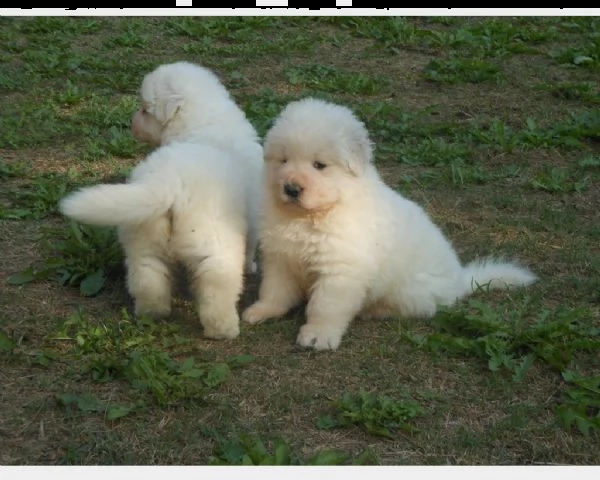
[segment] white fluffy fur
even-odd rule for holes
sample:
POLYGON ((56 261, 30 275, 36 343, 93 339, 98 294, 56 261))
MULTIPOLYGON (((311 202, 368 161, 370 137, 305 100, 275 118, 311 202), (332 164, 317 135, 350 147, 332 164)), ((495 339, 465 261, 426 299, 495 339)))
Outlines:
POLYGON ((171 308, 172 266, 179 261, 187 267, 205 335, 214 338, 231 338, 240 334, 237 302, 243 286, 243 270, 251 268, 257 241, 257 217, 261 202, 262 150, 255 131, 218 79, 210 70, 186 61, 161 66, 144 77, 141 89, 142 108, 132 117, 132 131, 138 139, 160 146, 134 169, 127 184, 102 184, 80 190, 63 199, 59 206, 65 215, 88 224, 118 226, 119 238, 126 255, 128 291, 134 297, 136 314, 169 315, 171 308))
POLYGON ((450 305, 481 285, 497 288, 526 285, 534 281, 536 275, 516 264, 489 259, 462 266, 452 246, 420 206, 402 196, 384 184, 372 163, 372 149, 366 128, 347 108, 315 99, 307 99, 288 104, 265 138, 266 179, 265 225, 262 230, 263 276, 258 301, 244 312, 243 319, 251 324, 282 315, 307 298, 306 320, 297 338, 298 344, 320 350, 337 348, 347 327, 356 315, 367 317, 407 316, 427 318, 433 316, 440 305, 450 305))

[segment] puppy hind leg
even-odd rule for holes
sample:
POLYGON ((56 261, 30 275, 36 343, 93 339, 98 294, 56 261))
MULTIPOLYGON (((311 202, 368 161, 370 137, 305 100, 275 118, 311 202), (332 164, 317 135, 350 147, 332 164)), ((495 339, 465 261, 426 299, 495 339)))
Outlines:
POLYGON ((361 311, 366 294, 366 290, 364 284, 356 280, 346 279, 341 276, 321 278, 317 281, 310 296, 306 311, 307 321, 301 328, 297 340, 298 344, 305 347, 311 347, 317 350, 335 350, 341 342, 342 337, 353 319, 361 311))
POLYGON ((390 294, 387 300, 393 306, 398 316, 408 318, 427 319, 433 317, 436 313, 439 305, 452 305, 456 299, 455 292, 455 282, 449 282, 445 277, 419 274, 409 283, 403 285, 390 294))
POLYGON ((278 317, 285 314, 288 310, 295 306, 302 301, 303 293, 293 275, 285 264, 279 261, 266 257, 263 266, 262 279, 259 291, 259 300, 245 310, 242 316, 244 321, 253 324, 259 323, 268 319, 278 317))
POLYGON ((158 257, 151 255, 137 255, 127 257, 127 281, 128 289, 135 302, 135 311, 136 315, 148 314, 154 317, 163 317, 168 316, 171 312, 171 277, 169 266, 158 257))
POLYGON ((205 258, 194 266, 188 264, 192 280, 192 288, 196 301, 199 318, 204 330, 204 336, 211 338, 236 338, 239 334, 239 316, 237 310, 237 303, 243 287, 243 267, 242 262, 234 262, 229 258, 218 257, 214 255, 205 258))

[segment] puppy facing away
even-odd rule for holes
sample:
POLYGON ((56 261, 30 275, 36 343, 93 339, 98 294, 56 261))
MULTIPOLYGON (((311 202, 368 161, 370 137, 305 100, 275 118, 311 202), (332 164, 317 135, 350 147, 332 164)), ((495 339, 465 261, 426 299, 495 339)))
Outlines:
POLYGON ((248 323, 256 323, 285 314, 289 309, 307 299, 306 320, 297 337, 297 344, 319 350, 336 349, 353 318, 358 315, 369 318, 399 316, 428 318, 433 316, 439 306, 452 304, 481 285, 497 288, 527 285, 536 280, 535 274, 516 264, 492 259, 461 265, 452 246, 422 208, 385 185, 372 163, 372 147, 366 128, 348 108, 309 98, 290 103, 279 116, 265 138, 265 216, 261 239, 263 277, 257 302, 244 311, 243 318, 248 323))
POLYGON ((82 189, 64 198, 59 205, 63 214, 83 223, 118 227, 118 235, 126 256, 128 290, 134 299, 136 314, 163 316, 170 314, 173 267, 178 262, 186 266, 200 319, 206 336, 214 338, 233 338, 239 334, 238 298, 242 290, 244 268, 251 269, 257 242, 257 221, 262 193, 263 152, 255 130, 219 80, 209 69, 187 62, 179 62, 160 66, 144 77, 141 87, 141 109, 131 118, 134 137, 159 147, 134 168, 127 184, 102 184, 82 189))

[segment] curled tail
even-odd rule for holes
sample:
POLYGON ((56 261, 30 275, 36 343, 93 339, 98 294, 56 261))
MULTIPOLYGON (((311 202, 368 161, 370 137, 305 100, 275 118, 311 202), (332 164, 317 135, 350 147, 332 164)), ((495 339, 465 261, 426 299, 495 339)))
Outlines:
POLYGON ((480 287, 494 289, 499 289, 510 288, 529 285, 537 279, 536 275, 526 268, 519 265, 513 262, 509 262, 493 259, 486 259, 478 261, 473 261, 463 267, 463 286, 465 295, 470 293, 480 287))
POLYGON ((59 205, 60 211, 65 215, 83 223, 97 225, 114 226, 139 223, 162 215, 170 209, 174 201, 174 194, 167 189, 153 188, 149 184, 102 184, 82 189, 62 199, 59 205))

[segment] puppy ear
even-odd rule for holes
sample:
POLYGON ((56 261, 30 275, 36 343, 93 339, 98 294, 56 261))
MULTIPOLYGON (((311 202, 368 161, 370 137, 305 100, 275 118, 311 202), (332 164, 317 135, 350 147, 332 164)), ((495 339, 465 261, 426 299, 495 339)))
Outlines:
POLYGON ((176 114, 179 109, 184 103, 184 98, 179 95, 173 95, 163 100, 157 107, 156 112, 157 119, 162 122, 161 123, 165 124, 171 120, 176 114))
POLYGON ((367 136, 363 134, 360 134, 351 139, 344 155, 345 165, 349 172, 356 176, 360 176, 365 170, 368 164, 372 162, 372 158, 373 154, 372 149, 372 144, 367 136))

